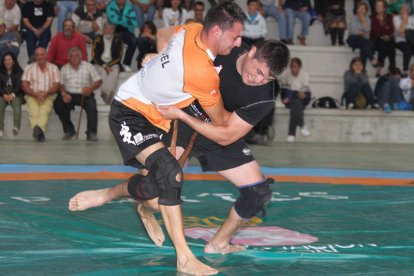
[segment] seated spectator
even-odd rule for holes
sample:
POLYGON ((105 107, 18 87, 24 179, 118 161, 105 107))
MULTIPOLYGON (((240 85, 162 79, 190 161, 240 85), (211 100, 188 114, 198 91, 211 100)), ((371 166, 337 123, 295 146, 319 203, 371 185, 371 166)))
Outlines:
POLYGON ((102 83, 102 79, 92 64, 81 60, 82 55, 81 51, 78 47, 69 48, 69 63, 62 67, 61 72, 61 77, 62 83, 54 105, 54 109, 62 124, 64 133, 63 140, 69 140, 76 135, 75 128, 70 118, 70 113, 74 108, 77 105, 84 109, 87 115, 87 129, 86 133, 88 141, 98 141, 97 132, 97 124, 98 122, 96 101, 94 94, 94 90, 98 89, 102 83))
POLYGON ((51 27, 54 15, 54 10, 53 6, 49 2, 42 0, 34 0, 24 5, 22 10, 23 24, 25 28, 24 33, 24 39, 26 40, 26 44, 29 60, 34 54, 35 48, 40 47, 46 49, 50 41, 51 37, 51 32, 50 27, 51 27))
POLYGON ((356 14, 352 16, 349 26, 348 33, 349 31, 349 36, 347 40, 348 45, 354 50, 359 48, 360 52, 360 56, 364 67, 365 67, 367 58, 373 66, 377 66, 377 61, 374 56, 375 50, 374 44, 369 38, 371 30, 371 21, 367 15, 368 11, 368 6, 365 2, 361 2, 357 5, 356 14))
POLYGON ((22 40, 19 30, 21 22, 21 18, 22 18, 20 7, 16 4, 16 0, 5 0, 4 3, 5 8, 4 11, 3 18, 2 18, 6 26, 6 32, 12 32, 15 34, 16 38, 19 43, 20 44, 22 40))
POLYGON ((294 30, 296 22, 296 18, 300 19, 302 24, 301 31, 300 35, 297 37, 301 45, 306 45, 306 37, 308 34, 311 17, 309 13, 309 9, 311 8, 310 0, 286 0, 284 4, 284 8, 286 12, 287 22, 287 38, 289 42, 293 42, 294 30))
POLYGON ((368 105, 373 108, 377 108, 379 107, 374 98, 373 92, 371 87, 369 83, 369 78, 359 57, 354 57, 351 62, 349 70, 345 72, 344 77, 344 92, 343 99, 345 103, 347 109, 358 108, 364 108, 368 105), (357 102, 357 96, 363 96, 363 100, 357 102))
POLYGON ((389 68, 389 72, 379 78, 376 84, 375 89, 375 94, 378 100, 378 103, 385 113, 389 113, 392 112, 392 109, 398 110, 398 103, 400 102, 401 92, 399 85, 401 77, 401 73, 400 69, 396 68, 389 68))
POLYGON ((164 27, 168 27, 182 25, 186 22, 187 18, 187 11, 181 7, 181 0, 171 0, 171 7, 165 7, 163 10, 163 16, 164 27))
POLYGON ((381 75, 381 71, 384 64, 385 58, 388 57, 390 67, 395 67, 395 48, 393 36, 394 32, 393 18, 391 14, 386 14, 387 2, 384 0, 377 0, 375 5, 376 11, 376 15, 371 16, 371 28, 370 37, 371 41, 373 41, 376 51, 378 51, 378 60, 376 76, 378 77, 381 75))
POLYGON ((148 21, 153 21, 155 16, 156 10, 156 0, 131 0, 131 4, 132 4, 135 10, 136 16, 138 22, 138 26, 139 28, 143 28, 145 22, 148 21))
POLYGON ((120 69, 120 63, 122 56, 122 46, 123 44, 122 39, 119 35, 115 33, 115 26, 109 22, 105 22, 104 27, 103 34, 96 37, 93 43, 92 50, 92 60, 91 62, 100 75, 103 82, 101 88, 101 97, 106 104, 110 103, 114 95, 118 80, 120 69))
POLYGON ((285 11, 283 7, 283 2, 282 0, 276 1, 278 0, 261 0, 262 6, 260 10, 262 16, 267 17, 272 17, 277 22, 279 34, 279 40, 286 44, 293 44, 293 40, 292 39, 288 40, 287 37, 287 21, 285 11), (278 2, 277 4, 275 3, 278 2))
POLYGON ((96 36, 102 33, 103 23, 103 16, 102 11, 98 9, 97 5, 96 0, 86 0, 84 6, 79 6, 72 15, 72 19, 75 25, 75 30, 81 33, 86 43, 91 44, 96 36))
POLYGON ((395 14, 393 15, 399 14, 401 7, 407 1, 403 0, 389 0, 388 3, 388 7, 386 12, 390 14, 395 14))
POLYGON ((405 34, 406 30, 412 30, 414 33, 414 17, 409 15, 410 10, 407 4, 402 5, 400 10, 400 14, 393 17, 394 31, 394 35, 397 48, 403 53, 403 70, 408 76, 408 69, 410 62, 412 56, 414 52, 414 41, 408 42, 405 34))
POLYGON ((43 48, 40 47, 35 50, 35 62, 27 66, 24 70, 22 78, 22 90, 26 93, 25 98, 27 105, 28 114, 33 131, 33 138, 39 142, 45 142, 45 137, 44 133, 46 132, 49 116, 52 110, 53 104, 56 97, 56 93, 59 89, 60 83, 59 69, 54 64, 47 62, 47 51, 43 48))
POLYGON ((6 32, 6 27, 2 19, 0 19, 0 56, 3 56, 6 52, 10 52, 14 54, 13 55, 17 57, 19 53, 20 49, 19 44, 16 37, 14 32, 6 32))
POLYGON ((0 138, 3 138, 4 132, 4 124, 5 110, 8 104, 12 106, 13 112, 13 128, 12 132, 14 136, 18 135, 21 125, 21 115, 22 113, 21 108, 23 101, 24 94, 21 88, 21 80, 23 72, 15 56, 11 53, 5 53, 2 57, 0 67, 0 138))
POLYGON ((193 19, 195 23, 196 22, 199 23, 203 23, 205 15, 206 15, 204 2, 199 1, 195 1, 197 2, 194 2, 192 10, 188 11, 187 16, 187 20, 189 19, 193 19))
POLYGON ((68 50, 73 47, 80 47, 82 54, 82 59, 86 61, 87 59, 87 55, 86 44, 83 37, 80 33, 75 31, 75 25, 73 19, 65 19, 63 23, 63 32, 58 32, 52 39, 48 51, 48 61, 56 65, 60 68, 69 62, 68 55, 68 50))
POLYGON ((410 73, 408 77, 401 79, 400 83, 399 85, 402 91, 402 96, 398 105, 398 109, 401 110, 414 110, 414 65, 413 63, 410 67, 410 73))
POLYGON ((325 16, 324 21, 324 26, 325 30, 329 30, 331 38, 331 45, 334 46, 336 45, 338 40, 339 47, 344 45, 344 34, 346 27, 346 22, 345 1, 343 0, 328 0, 328 10, 325 16))
POLYGON ((247 21, 245 19, 243 32, 242 41, 251 46, 263 41, 264 41, 265 37, 267 33, 267 26, 265 20, 262 15, 258 12, 260 3, 260 0, 247 0, 247 8, 246 15, 247 21))
POLYGON ((353 10, 355 15, 356 13, 357 8, 359 4, 360 3, 365 3, 367 6, 368 14, 373 15, 375 15, 375 4, 376 0, 354 0, 354 6, 353 10), (369 8, 368 6, 369 4, 369 8))
POLYGON ((302 136, 306 137, 311 135, 304 122, 304 109, 309 104, 311 97, 311 93, 309 87, 309 77, 307 73, 302 70, 302 62, 299 58, 295 57, 291 59, 290 68, 283 73, 279 79, 281 90, 281 100, 290 110, 289 130, 288 133, 287 142, 295 142, 296 130, 299 126, 302 136))
POLYGON ((142 61, 146 54, 153 53, 157 53, 156 39, 157 29, 154 23, 150 21, 149 21, 145 23, 140 35, 137 40, 138 48, 138 52, 137 61, 138 69, 142 68, 142 61))
POLYGON ((130 68, 132 61, 136 48, 136 38, 134 32, 138 25, 135 12, 133 6, 124 0, 113 0, 107 5, 106 10, 108 21, 112 23, 116 26, 116 33, 120 34, 124 43, 127 44, 127 48, 124 59, 123 64, 123 70, 127 72, 131 72, 133 70, 130 68))
MULTIPOLYGON (((56 6, 58 11, 57 18, 58 16, 57 28, 57 32, 62 32, 63 28, 63 24, 64 20, 70 18, 70 15, 74 13, 78 7, 79 2, 77 1, 79 0, 56 0, 56 6)), ((81 3, 85 2, 82 0, 81 3)))

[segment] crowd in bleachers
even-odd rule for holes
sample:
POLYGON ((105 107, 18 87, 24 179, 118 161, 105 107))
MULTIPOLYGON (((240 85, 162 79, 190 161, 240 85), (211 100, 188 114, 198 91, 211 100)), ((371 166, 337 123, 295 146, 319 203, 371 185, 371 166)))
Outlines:
MULTIPOLYGON (((0 4, 0 80, 0 138, 3 137, 5 107, 10 104, 13 109, 13 134, 18 135, 20 129, 21 105, 26 102, 35 141, 44 141, 48 115, 54 109, 62 122, 63 140, 71 139, 77 131, 70 121, 70 111, 74 105, 81 105, 87 113, 88 126, 86 135, 88 140, 97 141, 95 89, 100 88, 103 101, 108 104, 113 99, 120 71, 131 72, 134 56, 140 69, 144 54, 155 52, 157 27, 154 20, 161 22, 158 27, 167 27, 194 22, 201 22, 206 12, 205 2, 194 0, 58 0, 54 1, 40 0, 2 0, 0 4), (80 53, 81 60, 71 64, 68 52, 80 53), (19 65, 17 58, 21 51, 27 51, 28 60, 19 65), (78 67, 88 72, 87 77, 75 73, 78 67), (89 57, 87 47, 92 49, 89 57), (36 53, 38 47, 44 50, 36 53), (43 117, 39 122, 37 116, 43 117), (58 24, 52 24, 55 19, 58 24), (26 65, 32 63, 32 68, 26 65)), ((414 95, 411 91, 414 83, 414 68, 410 65, 414 49, 414 30, 413 1, 401 0, 353 1, 353 15, 347 14, 344 0, 247 0, 245 29, 243 35, 243 42, 252 45, 264 40, 268 35, 266 17, 273 17, 276 21, 280 40, 289 45, 306 45, 310 26, 316 21, 320 21, 326 35, 330 36, 332 45, 348 46, 360 56, 352 60, 348 71, 344 73, 344 86, 343 103, 346 108, 381 108, 387 113, 393 110, 413 109, 414 95), (378 80, 373 88, 365 69, 367 65, 375 67, 378 80), (401 51, 403 57, 401 67, 396 64, 396 50, 401 51), (300 33, 294 35, 296 22, 301 22, 300 33), (389 66, 384 70, 386 59, 389 66)), ((284 104, 291 109, 298 97, 290 96, 292 102, 284 104)), ((294 123, 303 128, 303 133, 309 135, 303 123, 294 123)), ((304 105, 301 93, 301 113, 308 102, 304 105)), ((209 0, 209 5, 216 5, 216 0, 209 0)), ((290 128, 288 136, 293 136, 294 131, 290 128)), ((289 95, 295 92, 293 88, 289 95)))

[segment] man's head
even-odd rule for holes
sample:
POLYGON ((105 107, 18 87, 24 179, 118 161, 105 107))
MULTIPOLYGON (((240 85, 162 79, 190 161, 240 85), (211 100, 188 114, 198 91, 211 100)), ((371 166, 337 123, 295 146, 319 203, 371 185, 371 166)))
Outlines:
POLYGON ((194 4, 193 8, 194 14, 194 19, 198 22, 202 22, 204 20, 204 16, 205 6, 204 2, 198 1, 197 0, 194 4))
POLYGON ((5 0, 5 3, 4 1, 6 9, 10 10, 15 6, 16 2, 16 0, 5 0))
POLYGON ((291 74, 296 77, 297 76, 298 76, 302 67, 302 60, 297 57, 293 57, 295 58, 292 58, 290 65, 291 74))
POLYGON ((248 0, 247 3, 247 5, 248 13, 252 15, 257 13, 260 7, 260 0, 248 0))
POLYGON ((69 63, 74 67, 78 67, 82 60, 82 53, 80 49, 80 48, 75 46, 75 47, 70 48, 68 51, 68 55, 69 63))
POLYGON ((92 14, 96 12, 97 6, 96 0, 86 0, 85 4, 87 12, 92 14))
POLYGON ((233 47, 239 47, 241 43, 241 37, 243 29, 243 23, 246 18, 246 16, 242 9, 233 1, 225 1, 209 10, 204 20, 204 25, 203 32, 207 34, 208 38, 207 38, 210 50, 212 50, 214 54, 226 55, 230 53, 233 47))
POLYGON ((75 25, 74 21, 72 19, 68 18, 63 21, 63 33, 64 37, 69 38, 71 37, 74 31, 75 25))
POLYGON ((108 21, 106 22, 105 22, 103 30, 103 36, 107 39, 112 39, 114 35, 115 31, 116 28, 114 24, 113 24, 108 21))
POLYGON ((41 67, 45 66, 47 61, 47 54, 46 50, 42 47, 39 47, 35 49, 35 60, 38 66, 41 67))
POLYGON ((241 64, 241 68, 238 69, 244 84, 252 86, 264 85, 265 84, 276 79, 287 67, 289 63, 290 53, 288 47, 284 44, 275 40, 269 40, 252 47, 248 53, 245 59, 241 64))

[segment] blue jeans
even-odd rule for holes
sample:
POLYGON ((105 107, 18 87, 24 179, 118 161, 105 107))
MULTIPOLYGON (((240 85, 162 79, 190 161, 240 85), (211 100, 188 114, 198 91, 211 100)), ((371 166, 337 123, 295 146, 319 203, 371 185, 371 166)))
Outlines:
POLYGON ((390 104, 388 105, 393 106, 393 104, 398 103, 400 99, 401 91, 399 87, 399 81, 396 77, 391 77, 389 80, 385 81, 381 87, 378 92, 377 99, 378 97, 378 103, 382 108, 386 104, 390 104))
POLYGON ((295 21, 296 17, 300 19, 302 23, 302 27, 300 36, 305 38, 308 34, 309 30, 309 25, 311 18, 308 12, 301 12, 290 9, 286 9, 287 25, 287 38, 289 39, 293 39, 294 33, 295 21))
POLYGON ((354 50, 355 49, 360 49, 360 56, 363 64, 365 67, 368 58, 371 62, 374 58, 374 54, 375 50, 373 43, 369 39, 356 35, 350 35, 347 40, 348 45, 354 50))
POLYGON ((275 5, 263 5, 263 9, 266 13, 266 17, 271 17, 277 21, 278 25, 279 35, 279 39, 282 40, 286 40, 287 38, 287 25, 286 16, 285 14, 281 14, 278 9, 275 5))
POLYGON ((51 39, 51 32, 49 27, 48 29, 43 32, 38 39, 31 30, 27 29, 26 30, 24 34, 24 35, 26 42, 27 49, 28 55, 29 58, 33 56, 34 52, 37 47, 42 47, 46 49, 51 39))
POLYGON ((59 11, 58 12, 58 18, 57 27, 57 31, 60 32, 63 30, 63 21, 67 18, 69 18, 69 14, 74 12, 77 9, 78 5, 78 1, 57 1, 56 3, 59 11))
POLYGON ((139 27, 142 28, 143 28, 145 21, 153 21, 156 11, 156 7, 153 5, 149 6, 147 11, 147 15, 145 19, 144 17, 144 13, 141 8, 137 5, 134 5, 134 7, 136 14, 138 22, 139 27))

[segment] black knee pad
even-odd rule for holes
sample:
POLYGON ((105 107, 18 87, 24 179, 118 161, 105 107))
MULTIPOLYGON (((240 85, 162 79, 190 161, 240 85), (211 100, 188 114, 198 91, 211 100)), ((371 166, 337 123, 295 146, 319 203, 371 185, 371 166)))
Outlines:
POLYGON ((184 201, 181 200, 181 190, 183 183, 183 173, 181 167, 176 159, 170 153, 167 148, 163 148, 158 150, 152 154, 148 157, 145 163, 146 168, 148 169, 153 176, 159 190, 159 204, 162 205, 172 206, 180 204, 184 201))
POLYGON ((271 198, 272 192, 269 186, 271 182, 268 178, 262 182, 251 186, 246 186, 239 189, 240 195, 236 201, 234 206, 237 213, 240 217, 246 219, 250 219, 258 214, 261 210, 265 211, 264 210, 265 205, 269 202, 271 198))
POLYGON ((139 200, 149 200, 158 197, 159 193, 158 187, 152 175, 150 173, 146 176, 140 175, 141 174, 136 174, 129 179, 128 184, 128 191, 129 193, 134 199, 139 200))

